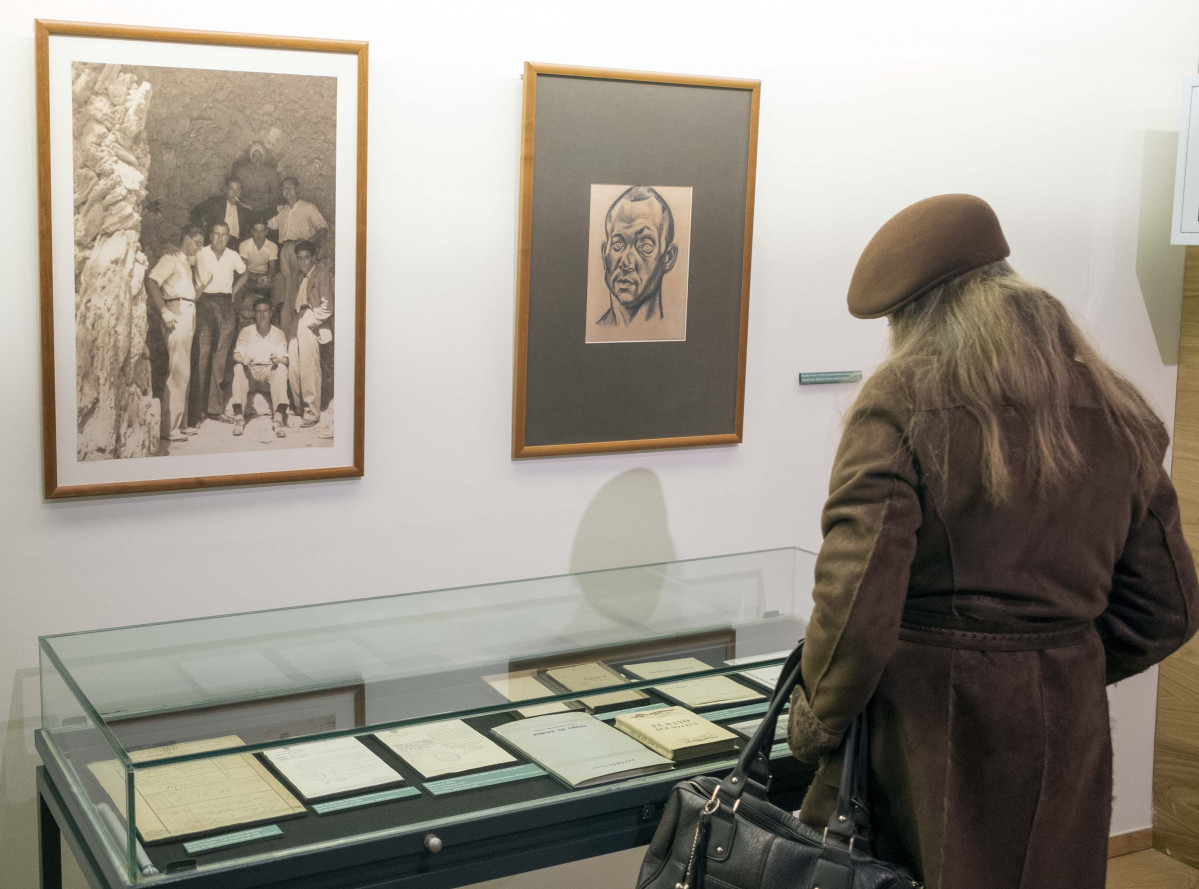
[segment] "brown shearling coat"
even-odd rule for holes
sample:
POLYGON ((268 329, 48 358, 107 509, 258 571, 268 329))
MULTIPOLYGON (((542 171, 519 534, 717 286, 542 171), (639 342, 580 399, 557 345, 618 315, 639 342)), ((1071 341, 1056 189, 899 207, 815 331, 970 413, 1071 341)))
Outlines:
MULTIPOLYGON (((1147 492, 1130 480, 1130 459, 1094 398, 1076 391, 1070 412, 1084 461, 1082 475, 1056 494, 1039 494, 1016 475, 1011 499, 997 505, 983 495, 979 426, 962 409, 947 405, 936 414, 948 430, 949 470, 943 483, 925 478, 930 455, 904 445, 908 417, 878 376, 862 390, 863 414, 845 430, 835 462, 822 521, 825 537, 816 566, 815 603, 802 662, 804 686, 794 695, 789 740, 798 757, 810 760, 837 747, 851 718, 868 707, 872 733, 871 802, 877 856, 911 866, 934 889, 1103 889, 1111 807, 1111 745, 1105 685, 1147 669, 1183 644, 1199 627, 1199 582, 1181 531, 1176 495, 1164 469, 1147 492)), ((803 821, 823 828, 833 807, 840 757, 826 758, 802 806, 803 821)), ((1024 421, 1010 408, 1003 419, 1007 436, 1024 421)))

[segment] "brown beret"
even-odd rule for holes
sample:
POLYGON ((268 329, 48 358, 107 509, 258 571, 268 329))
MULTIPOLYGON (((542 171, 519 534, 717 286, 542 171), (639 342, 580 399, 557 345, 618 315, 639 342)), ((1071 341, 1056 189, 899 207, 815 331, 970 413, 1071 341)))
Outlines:
POLYGON ((994 211, 985 201, 972 195, 952 194, 937 196, 920 201, 902 210, 882 226, 863 251, 852 276, 847 300, 850 313, 859 318, 876 318, 890 314, 941 284, 969 271, 1005 258, 1011 253, 994 211))

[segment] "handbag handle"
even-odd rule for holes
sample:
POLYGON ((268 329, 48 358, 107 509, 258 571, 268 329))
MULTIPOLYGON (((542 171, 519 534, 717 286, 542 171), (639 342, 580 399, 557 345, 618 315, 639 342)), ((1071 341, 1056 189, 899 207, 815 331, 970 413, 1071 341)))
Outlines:
POLYGON ((722 781, 718 791, 719 797, 728 798, 730 806, 734 804, 744 789, 747 776, 756 757, 762 752, 769 758, 779 715, 788 702, 792 691, 801 680, 802 639, 781 668, 780 676, 767 711, 760 725, 743 749, 736 765, 730 774, 722 781))
MULTIPOLYGON (((827 832, 868 852, 870 823, 866 792, 869 757, 868 730, 865 712, 857 715, 848 728, 843 750, 842 771, 836 805, 829 819, 827 832)), ((745 788, 752 765, 759 754, 764 754, 768 763, 778 718, 797 685, 802 686, 802 662, 803 642, 802 638, 784 664, 767 712, 757 730, 743 749, 735 767, 718 786, 712 800, 725 803, 734 811, 745 788)))

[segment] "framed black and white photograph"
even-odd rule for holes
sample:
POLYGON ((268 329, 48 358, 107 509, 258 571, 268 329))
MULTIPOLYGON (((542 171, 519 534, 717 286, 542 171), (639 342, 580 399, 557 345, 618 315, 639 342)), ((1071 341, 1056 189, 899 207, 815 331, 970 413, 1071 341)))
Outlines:
POLYGON ((759 81, 543 65, 525 63, 512 453, 517 458, 739 443, 742 435, 759 88, 759 81))
POLYGON ((363 470, 367 43, 38 21, 37 38, 44 469, 46 498, 362 476, 363 470))

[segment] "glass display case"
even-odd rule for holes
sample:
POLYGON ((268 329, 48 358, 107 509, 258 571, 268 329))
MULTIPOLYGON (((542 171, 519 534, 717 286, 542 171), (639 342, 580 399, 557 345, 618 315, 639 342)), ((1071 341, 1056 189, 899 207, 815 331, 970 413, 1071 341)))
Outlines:
MULTIPOLYGON (((76 856, 96 885, 268 886, 408 885, 378 882, 380 875, 411 875, 413 886, 457 885, 648 841, 672 785, 686 776, 727 772, 745 735, 764 712, 780 665, 803 633, 811 602, 814 554, 792 548, 40 638, 42 726, 37 739, 52 813, 70 824, 76 856), (663 716, 680 717, 704 728, 681 741, 663 716)), ((776 743, 774 789, 801 791, 811 777, 776 743)))

